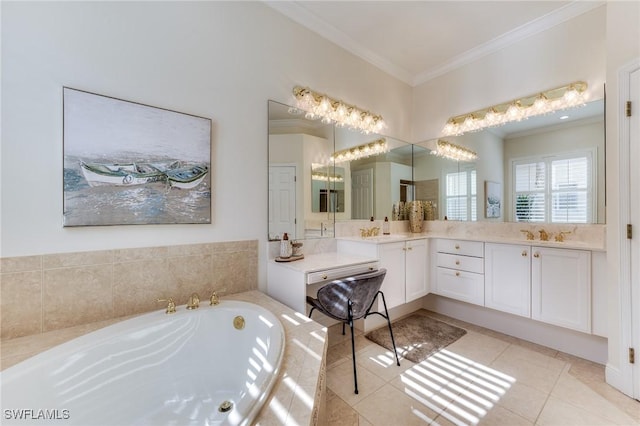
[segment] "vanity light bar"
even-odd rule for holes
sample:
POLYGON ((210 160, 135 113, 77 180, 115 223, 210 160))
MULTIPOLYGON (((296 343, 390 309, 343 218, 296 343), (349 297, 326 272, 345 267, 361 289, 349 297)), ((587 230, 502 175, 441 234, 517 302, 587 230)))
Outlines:
POLYGON ((293 93, 296 99, 297 107, 306 111, 305 117, 309 119, 320 119, 325 123, 335 122, 339 126, 346 126, 360 131, 366 134, 373 133, 378 133, 383 130, 386 126, 382 116, 373 114, 358 107, 332 98, 327 95, 316 92, 306 87, 297 86, 293 88, 293 93))
POLYGON ((534 116, 541 115, 572 107, 585 105, 585 92, 587 88, 587 82, 578 81, 567 85, 563 86, 490 107, 467 114, 456 116, 449 119, 442 131, 443 136, 457 136, 469 132, 478 131, 486 128, 500 126, 513 121, 520 121, 534 116))
POLYGON ((458 161, 473 161, 477 158, 477 154, 473 151, 469 149, 449 142, 444 140, 438 140, 436 145, 436 149, 430 153, 434 154, 433 155, 458 161))
POLYGON ((357 160, 363 158, 387 152, 389 149, 385 137, 372 142, 336 152, 329 159, 337 163, 357 160))

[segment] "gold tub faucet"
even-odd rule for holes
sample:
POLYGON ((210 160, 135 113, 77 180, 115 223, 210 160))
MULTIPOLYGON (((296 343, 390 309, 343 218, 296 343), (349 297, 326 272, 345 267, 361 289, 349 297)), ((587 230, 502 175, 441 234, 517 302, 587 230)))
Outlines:
POLYGON ((569 231, 560 231, 555 237, 555 241, 558 242, 564 242, 564 239, 565 235, 572 233, 569 231))
POLYGON ((192 294, 189 299, 186 309, 190 310, 194 310, 198 308, 199 307, 200 299, 198 293, 192 293, 192 294))
POLYGON ((167 302, 167 304, 165 312, 167 314, 171 314, 176 312, 176 305, 173 299, 172 298, 168 298, 166 299, 157 299, 157 303, 163 302, 167 302))
POLYGON ((211 296, 210 299, 210 306, 214 306, 219 304, 220 302, 218 293, 223 293, 227 291, 225 287, 224 289, 213 291, 211 296))

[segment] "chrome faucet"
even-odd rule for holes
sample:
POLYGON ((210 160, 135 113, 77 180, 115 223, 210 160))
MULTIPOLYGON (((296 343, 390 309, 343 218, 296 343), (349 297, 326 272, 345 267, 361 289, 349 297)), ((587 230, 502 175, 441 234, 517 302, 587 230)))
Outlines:
POLYGON ((200 299, 199 295, 196 293, 192 293, 192 294, 189 299, 186 309, 190 310, 194 310, 198 308, 199 307, 200 299))
POLYGON ((210 306, 214 306, 219 304, 220 302, 218 293, 223 293, 227 291, 225 287, 224 289, 213 291, 211 296, 210 299, 210 306))
POLYGON ((167 314, 172 314, 176 312, 176 305, 173 299, 172 298, 168 298, 166 299, 157 299, 157 303, 163 302, 167 302, 167 304, 165 312, 167 314))

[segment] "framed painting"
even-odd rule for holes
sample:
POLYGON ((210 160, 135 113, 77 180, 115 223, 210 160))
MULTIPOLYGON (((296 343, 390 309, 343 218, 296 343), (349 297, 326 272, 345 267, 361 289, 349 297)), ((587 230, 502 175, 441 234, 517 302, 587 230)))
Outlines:
POLYGON ((65 87, 63 93, 63 226, 76 226, 164 224, 196 224, 211 223, 211 119, 205 118, 65 87))
POLYGON ((485 181, 486 209, 486 218, 499 218, 501 215, 501 207, 502 189, 502 185, 497 182, 485 181))

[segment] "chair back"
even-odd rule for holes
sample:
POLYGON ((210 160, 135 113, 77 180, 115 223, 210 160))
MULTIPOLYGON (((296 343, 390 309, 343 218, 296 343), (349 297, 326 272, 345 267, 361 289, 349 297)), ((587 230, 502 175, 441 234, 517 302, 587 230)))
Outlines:
POLYGON ((320 288, 317 293, 317 300, 324 310, 332 316, 338 319, 344 320, 348 320, 348 300, 352 301, 352 319, 359 319, 366 315, 379 291, 386 274, 386 269, 382 268, 373 272, 336 280, 320 288))

